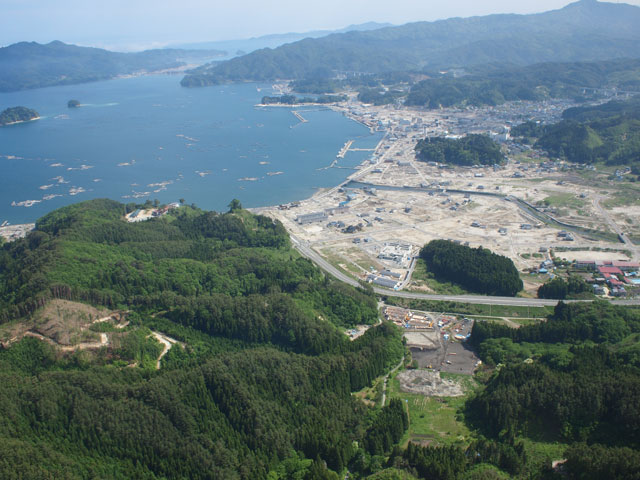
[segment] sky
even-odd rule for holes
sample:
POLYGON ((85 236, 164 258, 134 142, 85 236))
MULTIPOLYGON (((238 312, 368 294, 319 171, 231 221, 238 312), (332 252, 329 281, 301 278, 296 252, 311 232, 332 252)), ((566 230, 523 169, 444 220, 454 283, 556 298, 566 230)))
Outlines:
MULTIPOLYGON (((57 40, 69 43, 127 51, 191 42, 241 39, 275 33, 300 32, 322 29, 336 29, 371 21, 392 23, 397 25, 415 21, 430 21, 453 17, 463 17, 496 13, 532 13, 561 8, 571 2, 566 0, 395 0, 145 0, 0 0, 0 47, 21 41, 36 41, 42 43, 57 40)), ((624 2, 640 6, 640 0, 629 0, 624 2)))

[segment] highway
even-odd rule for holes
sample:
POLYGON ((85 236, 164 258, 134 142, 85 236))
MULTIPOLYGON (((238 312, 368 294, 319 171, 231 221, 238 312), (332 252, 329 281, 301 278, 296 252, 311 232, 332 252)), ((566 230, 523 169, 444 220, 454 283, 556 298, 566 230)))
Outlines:
MULTIPOLYGON (((472 295, 441 295, 389 290, 377 287, 374 288, 375 293, 379 295, 411 299, 439 301, 450 301, 462 303, 482 305, 497 305, 530 307, 551 306, 555 306, 559 301, 553 300, 533 298, 504 297, 472 295)), ((360 285, 358 281, 336 268, 319 255, 308 243, 301 240, 297 237, 291 234, 292 245, 305 257, 312 261, 322 269, 337 279, 352 286, 359 287, 360 285)), ((626 306, 635 305, 640 305, 640 299, 634 299, 632 300, 618 300, 611 303, 618 305, 622 305, 626 306)), ((576 302, 571 300, 567 300, 567 302, 576 302)))

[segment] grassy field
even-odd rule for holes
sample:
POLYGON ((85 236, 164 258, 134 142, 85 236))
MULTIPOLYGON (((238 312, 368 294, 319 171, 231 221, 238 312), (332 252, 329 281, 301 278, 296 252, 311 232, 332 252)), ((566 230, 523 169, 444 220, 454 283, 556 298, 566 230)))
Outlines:
POLYGON ((366 404, 369 406, 381 407, 380 403, 382 398, 382 392, 384 381, 384 375, 374 380, 371 387, 366 387, 359 391, 354 393, 353 395, 359 398, 366 404))
POLYGON ((542 319, 553 313, 554 306, 529 307, 496 305, 478 305, 447 301, 415 300, 387 297, 385 302, 390 305, 394 305, 412 309, 430 312, 439 312, 451 314, 506 317, 515 319, 520 318, 538 318, 542 319))
POLYGON ((579 209, 585 207, 585 200, 581 199, 572 193, 554 193, 543 200, 543 202, 546 206, 560 208, 566 208, 579 209))
POLYGON ((620 183, 616 185, 616 190, 610 194, 611 198, 603 202, 603 206, 608 209, 619 207, 640 205, 640 187, 636 184, 620 183))
POLYGON ((528 474, 539 471, 543 465, 548 465, 555 460, 560 460, 564 458, 564 452, 568 445, 556 442, 548 442, 536 441, 526 438, 519 438, 524 444, 527 456, 527 465, 524 472, 520 476, 520 478, 528 478, 528 474))
POLYGON ((530 318, 520 318, 498 317, 474 316, 469 316, 473 319, 479 321, 488 321, 500 323, 509 326, 513 326, 513 324, 517 324, 519 326, 523 326, 532 325, 540 322, 542 319, 530 318), (507 319, 506 323, 504 319, 507 319))
MULTIPOLYGON (((416 266, 411 278, 413 287, 421 287, 426 286, 435 294, 461 295, 470 293, 470 292, 459 286, 449 282, 441 282, 435 279, 435 277, 432 273, 427 271, 426 263, 421 259, 417 259, 416 266)), ((416 289, 410 288, 410 290, 423 291, 422 289, 418 288, 416 289)))
POLYGON ((331 251, 331 249, 325 249, 320 252, 325 259, 333 266, 339 270, 351 276, 356 277, 363 272, 355 265, 351 263, 345 259, 341 256, 331 251))
MULTIPOLYGON (((465 446, 469 444, 472 438, 471 432, 464 423, 461 412, 467 397, 441 398, 429 397, 401 392, 398 381, 395 376, 389 380, 388 394, 390 398, 400 398, 408 408, 409 422, 409 428, 400 444, 405 445, 410 441, 423 444, 450 445, 455 444, 461 446, 465 446)), ((447 378, 460 377, 465 377, 463 385, 469 389, 477 387, 475 381, 470 376, 457 376, 450 374, 447 378)))

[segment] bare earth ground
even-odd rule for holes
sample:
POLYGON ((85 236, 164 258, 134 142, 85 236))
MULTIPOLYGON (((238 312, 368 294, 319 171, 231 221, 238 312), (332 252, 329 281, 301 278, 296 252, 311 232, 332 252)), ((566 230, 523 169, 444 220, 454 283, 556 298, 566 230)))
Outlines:
POLYGON ((404 392, 424 395, 429 396, 449 397, 464 396, 464 391, 461 385, 457 382, 453 380, 441 378, 440 373, 432 370, 405 370, 397 375, 400 385, 400 389, 404 392))
POLYGON ((101 337, 96 333, 86 330, 90 325, 96 321, 112 319, 119 323, 122 314, 103 309, 100 310, 89 305, 63 300, 52 300, 43 308, 37 311, 30 319, 7 324, 0 327, 0 340, 4 343, 12 343, 19 340, 29 331, 43 336, 62 346, 70 346, 87 340, 98 341, 101 337))
MULTIPOLYGON (((0 343, 6 347, 20 340, 26 336, 33 337, 51 344, 60 352, 73 352, 81 350, 94 350, 102 348, 119 349, 122 345, 122 341, 130 332, 123 330, 129 323, 126 319, 126 312, 116 312, 105 309, 99 309, 85 304, 57 299, 51 301, 44 307, 36 312, 31 318, 6 324, 0 326, 0 343), (100 322, 111 322, 115 328, 122 330, 108 333, 91 331, 89 327, 100 322)), ((152 331, 151 335, 164 346, 155 367, 160 370, 160 361, 176 343, 184 347, 182 343, 159 332, 152 331)))
MULTIPOLYGON (((639 249, 614 241, 602 241, 575 234, 574 241, 564 241, 558 237, 559 227, 545 225, 511 201, 482 194, 491 193, 515 196, 532 204, 544 207, 547 215, 573 225, 615 234, 612 223, 629 235, 640 234, 640 206, 635 204, 601 208, 615 199, 616 183, 607 179, 608 172, 577 171, 570 165, 566 171, 556 167, 543 171, 538 164, 546 159, 533 152, 513 156, 505 166, 498 168, 466 168, 445 169, 416 160, 414 148, 418 140, 425 136, 422 130, 403 133, 402 120, 437 126, 425 129, 431 136, 453 131, 457 133, 484 133, 490 128, 500 126, 500 119, 491 119, 492 113, 474 113, 447 110, 438 112, 383 107, 359 106, 364 111, 358 121, 378 120, 391 125, 390 131, 372 155, 372 162, 367 161, 357 168, 349 179, 379 186, 375 192, 354 188, 325 190, 289 209, 267 208, 260 211, 280 220, 288 230, 330 261, 355 277, 363 279, 372 271, 387 269, 406 277, 409 266, 377 258, 386 243, 399 242, 411 244, 414 256, 423 245, 434 239, 448 239, 460 241, 473 247, 482 246, 512 259, 520 271, 536 268, 543 260, 550 258, 548 252, 560 249, 559 257, 601 260, 638 259, 639 249), (474 127, 468 132, 457 132, 457 118, 486 116, 486 126, 474 127), (329 210, 326 220, 304 225, 296 223, 297 216, 329 210), (345 226, 362 224, 362 230, 350 234, 329 226, 329 222, 342 222, 345 226), (436 193, 402 190, 406 186, 415 187, 426 186, 435 189, 436 193), (348 211, 330 213, 342 202, 347 202, 348 211), (531 230, 521 230, 521 224, 532 224, 531 230), (398 190, 383 190, 381 186, 394 187, 398 190), (455 193, 450 190, 460 190, 468 193, 455 193), (578 252, 562 252, 568 248, 578 252)), ((527 282, 528 294, 534 296, 539 283, 527 282)), ((629 195, 634 196, 634 188, 626 186, 629 195)), ((409 281, 403 288, 413 288, 409 281)))

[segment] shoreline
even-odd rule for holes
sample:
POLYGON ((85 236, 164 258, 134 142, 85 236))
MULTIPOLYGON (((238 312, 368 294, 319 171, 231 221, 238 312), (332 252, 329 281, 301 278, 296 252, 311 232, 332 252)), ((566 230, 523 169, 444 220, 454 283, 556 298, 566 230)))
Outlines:
POLYGON ((42 119, 42 117, 40 116, 27 120, 21 120, 19 121, 2 124, 1 123, 0 128, 3 127, 7 126, 20 124, 27 123, 35 121, 42 119))

